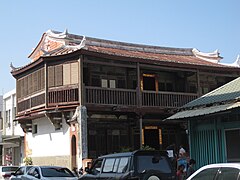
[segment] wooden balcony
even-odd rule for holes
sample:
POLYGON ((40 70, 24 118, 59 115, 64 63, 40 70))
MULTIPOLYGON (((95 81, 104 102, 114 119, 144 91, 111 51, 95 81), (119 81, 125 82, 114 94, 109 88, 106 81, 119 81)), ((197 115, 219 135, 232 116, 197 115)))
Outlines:
POLYGON ((48 94, 48 105, 49 107, 54 106, 65 105, 74 104, 78 104, 79 102, 79 98, 78 93, 79 95, 78 86, 74 85, 76 86, 69 86, 58 88, 53 88, 49 89, 48 94))
MULTIPOLYGON (((189 102, 197 98, 197 94, 187 93, 167 92, 159 91, 161 92, 149 91, 144 91, 139 94, 137 90, 129 89, 123 89, 94 87, 86 86, 83 92, 85 95, 84 97, 86 105, 95 105, 115 106, 134 107, 138 107, 169 108, 176 108, 180 107, 189 102)), ((77 86, 72 86, 70 87, 52 88, 48 90, 48 102, 47 106, 50 107, 76 105, 76 107, 79 103, 79 90, 77 86)), ((36 109, 40 107, 45 107, 45 91, 37 94, 30 96, 18 102, 18 113, 23 112, 27 110, 31 110, 36 109)))
POLYGON ((41 92, 39 92, 35 94, 29 96, 23 99, 19 100, 18 99, 17 108, 18 113, 28 110, 32 110, 45 106, 45 92, 43 91, 41 92))
POLYGON ((85 96, 86 94, 85 100, 86 104, 112 105, 134 106, 138 106, 138 104, 138 103, 143 102, 139 106, 146 107, 150 107, 171 108, 175 108, 180 107, 189 102, 197 98, 197 94, 190 93, 166 92, 161 91, 157 92, 153 91, 145 91, 141 92, 141 95, 137 96, 137 90, 121 89, 99 88, 101 87, 91 87, 87 86, 86 88, 85 86, 85 96), (138 100, 138 98, 142 97, 142 101, 138 100))
POLYGON ((85 88, 85 93, 86 97, 85 98, 86 104, 92 104, 111 105, 118 105, 133 106, 137 106, 137 92, 136 90, 124 89, 119 89, 111 88, 113 89, 107 88, 93 87, 89 87, 89 86, 85 88))
POLYGON ((197 94, 189 93, 170 92, 167 92, 161 91, 157 93, 152 91, 143 91, 142 96, 142 106, 145 107, 157 107, 172 108, 176 108, 180 107, 189 102, 197 98, 198 97, 197 94))

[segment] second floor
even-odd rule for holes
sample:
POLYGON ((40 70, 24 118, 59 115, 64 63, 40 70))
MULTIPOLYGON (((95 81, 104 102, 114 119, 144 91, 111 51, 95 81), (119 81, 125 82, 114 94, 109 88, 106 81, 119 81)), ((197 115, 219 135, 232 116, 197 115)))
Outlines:
POLYGON ((238 77, 240 73, 240 68, 222 65, 217 62, 221 59, 218 52, 207 54, 199 52, 195 49, 186 49, 161 47, 140 45, 88 38, 80 36, 50 32, 43 35, 42 40, 30 56, 33 61, 29 64, 20 68, 13 69, 12 74, 16 78, 17 106, 17 115, 30 114, 35 111, 48 111, 60 108, 73 108, 79 105, 84 105, 88 108, 107 108, 112 109, 121 107, 127 111, 136 111, 136 109, 143 111, 166 111, 178 108, 200 96, 238 77))

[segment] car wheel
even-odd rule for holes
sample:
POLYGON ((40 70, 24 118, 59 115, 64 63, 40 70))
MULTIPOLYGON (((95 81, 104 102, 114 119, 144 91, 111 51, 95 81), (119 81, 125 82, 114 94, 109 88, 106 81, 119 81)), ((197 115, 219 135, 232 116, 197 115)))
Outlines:
POLYGON ((147 180, 160 180, 160 178, 155 175, 151 175, 147 176, 144 178, 142 179, 147 180))

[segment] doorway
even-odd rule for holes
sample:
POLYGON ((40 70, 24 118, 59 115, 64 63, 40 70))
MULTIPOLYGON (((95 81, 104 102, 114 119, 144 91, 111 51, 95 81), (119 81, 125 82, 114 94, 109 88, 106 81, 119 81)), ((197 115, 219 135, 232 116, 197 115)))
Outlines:
POLYGON ((76 146, 76 137, 74 134, 71 139, 71 164, 72 168, 77 167, 76 152, 77 151, 76 146))
POLYGON ((142 85, 142 90, 156 91, 157 90, 156 85, 157 84, 156 81, 155 75, 151 74, 143 74, 142 85))
POLYGON ((240 153, 239 155, 240 149, 240 140, 239 142, 240 136, 240 129, 235 129, 231 130, 227 130, 225 131, 226 145, 227 162, 239 162, 240 160, 240 153))
POLYGON ((162 136, 161 129, 156 126, 145 126, 143 130, 143 144, 144 146, 148 146, 155 149, 156 150, 160 150, 161 148, 162 140, 162 136))

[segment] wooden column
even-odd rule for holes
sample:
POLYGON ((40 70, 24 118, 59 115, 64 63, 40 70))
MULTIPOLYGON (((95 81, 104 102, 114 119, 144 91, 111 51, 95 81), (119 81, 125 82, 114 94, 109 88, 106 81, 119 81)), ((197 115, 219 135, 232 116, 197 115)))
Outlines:
POLYGON ((44 76, 45 82, 45 108, 49 107, 48 106, 48 66, 46 61, 44 64, 44 72, 45 78, 44 76))

